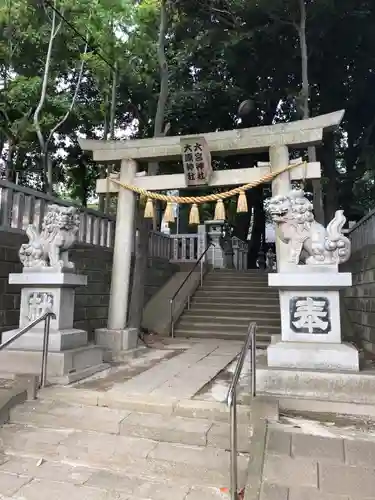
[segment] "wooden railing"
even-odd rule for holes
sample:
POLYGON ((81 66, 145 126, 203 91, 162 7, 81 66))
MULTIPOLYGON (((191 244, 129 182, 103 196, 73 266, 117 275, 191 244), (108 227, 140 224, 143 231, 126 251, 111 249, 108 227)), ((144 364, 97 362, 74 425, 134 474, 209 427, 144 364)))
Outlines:
MULTIPOLYGON (((55 204, 62 206, 72 206, 73 204, 31 189, 19 186, 4 180, 0 180, 0 229, 18 232, 23 232, 30 223, 40 230, 42 225, 43 217, 46 212, 48 205, 55 204)), ((115 224, 115 218, 111 216, 94 210, 78 207, 80 211, 80 216, 81 220, 79 232, 78 242, 105 247, 113 248, 115 224)))
POLYGON ((172 246, 172 261, 177 262, 196 262, 198 259, 198 234, 171 234, 172 246))

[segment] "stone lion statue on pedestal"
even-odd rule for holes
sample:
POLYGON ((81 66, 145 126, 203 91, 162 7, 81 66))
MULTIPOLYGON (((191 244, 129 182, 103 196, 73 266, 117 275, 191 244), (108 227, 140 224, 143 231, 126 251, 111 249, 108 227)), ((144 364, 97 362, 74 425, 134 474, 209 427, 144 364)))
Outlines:
POLYGON ((336 265, 347 261, 351 253, 351 241, 341 232, 346 220, 342 210, 336 211, 335 216, 326 228, 315 220, 313 213, 313 204, 306 198, 303 190, 293 189, 285 196, 279 195, 265 201, 265 209, 271 217, 277 228, 277 235, 289 248, 289 262, 295 264, 304 263, 308 265, 336 265))
POLYGON ((52 268, 59 272, 65 269, 74 270, 74 263, 69 260, 68 251, 74 244, 77 240, 80 220, 77 208, 55 205, 49 205, 43 220, 41 233, 32 224, 26 229, 26 233, 29 239, 28 243, 22 245, 19 251, 19 256, 24 268, 52 268))

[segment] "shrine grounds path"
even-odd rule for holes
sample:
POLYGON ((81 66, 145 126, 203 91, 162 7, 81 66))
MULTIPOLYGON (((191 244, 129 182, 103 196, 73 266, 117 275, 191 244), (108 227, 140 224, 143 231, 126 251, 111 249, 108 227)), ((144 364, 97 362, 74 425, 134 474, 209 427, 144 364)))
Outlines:
MULTIPOLYGON (((226 394, 236 356, 243 343, 220 341, 180 342, 140 351, 139 356, 119 362, 106 372, 94 376, 89 380, 66 387, 52 386, 40 391, 36 401, 29 401, 12 409, 9 422, 0 427, 0 500, 226 500, 229 483, 229 414, 225 404, 216 399, 226 394)), ((333 415, 307 416, 278 415, 275 402, 258 396, 249 407, 239 405, 238 448, 239 487, 246 486, 244 500, 375 500, 375 423, 360 418, 352 419, 333 415)), ((242 385, 249 385, 245 376, 242 385)))

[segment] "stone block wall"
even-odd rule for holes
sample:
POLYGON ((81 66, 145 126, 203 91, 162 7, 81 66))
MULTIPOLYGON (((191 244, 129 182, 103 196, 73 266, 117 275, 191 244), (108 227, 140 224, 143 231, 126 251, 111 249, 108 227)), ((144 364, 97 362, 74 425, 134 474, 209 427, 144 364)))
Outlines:
MULTIPOLYGON (((95 329, 106 326, 109 302, 113 254, 112 249, 90 245, 80 244, 71 251, 71 259, 76 265, 77 272, 88 276, 88 286, 76 288, 76 297, 74 319, 74 326, 88 331, 90 340, 94 338, 93 333, 95 329)), ((22 268, 18 256, 18 251, 22 243, 28 242, 26 236, 17 231, 13 232, 8 230, 4 231, 0 230, 0 339, 2 332, 18 327, 20 300, 20 287, 8 284, 8 274, 22 272, 22 268)), ((146 278, 145 303, 149 300, 158 288, 162 286, 178 268, 164 259, 150 258, 146 278)))
POLYGON ((352 341, 359 347, 375 356, 375 245, 369 245, 353 253, 349 261, 341 267, 341 271, 351 272, 353 276, 353 286, 342 291, 342 312, 341 310, 344 337, 348 341, 352 341))
POLYGON ((18 327, 19 318, 20 296, 20 287, 8 284, 8 277, 9 273, 15 273, 22 272, 22 266, 18 257, 18 251, 22 243, 27 241, 26 237, 17 232, 3 231, 0 230, 0 335, 4 331, 18 327))

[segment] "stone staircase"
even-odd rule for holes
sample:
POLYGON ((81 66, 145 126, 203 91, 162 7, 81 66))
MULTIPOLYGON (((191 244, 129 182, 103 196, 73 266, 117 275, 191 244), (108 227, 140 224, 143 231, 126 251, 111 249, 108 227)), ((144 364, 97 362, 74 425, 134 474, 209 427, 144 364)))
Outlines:
POLYGON ((207 338, 243 340, 247 332, 249 321, 256 321, 258 326, 257 335, 258 348, 266 348, 270 342, 272 334, 280 334, 281 330, 279 302, 278 291, 268 287, 268 273, 254 270, 241 272, 237 271, 215 270, 206 275, 202 288, 198 289, 193 298, 190 309, 184 312, 175 328, 175 336, 189 338, 207 338))
MULTIPOLYGON (((29 401, 12 409, 9 423, 0 428, 0 498, 31 500, 208 500, 227 498, 219 489, 229 485, 229 435, 228 412, 224 405, 189 401, 175 405, 164 402, 152 404, 129 398, 112 398, 104 393, 70 388, 49 388, 41 391, 39 401, 29 401)), ((238 459, 240 485, 244 486, 249 473, 249 454, 256 431, 254 410, 239 408, 238 444, 240 453, 238 459)))

